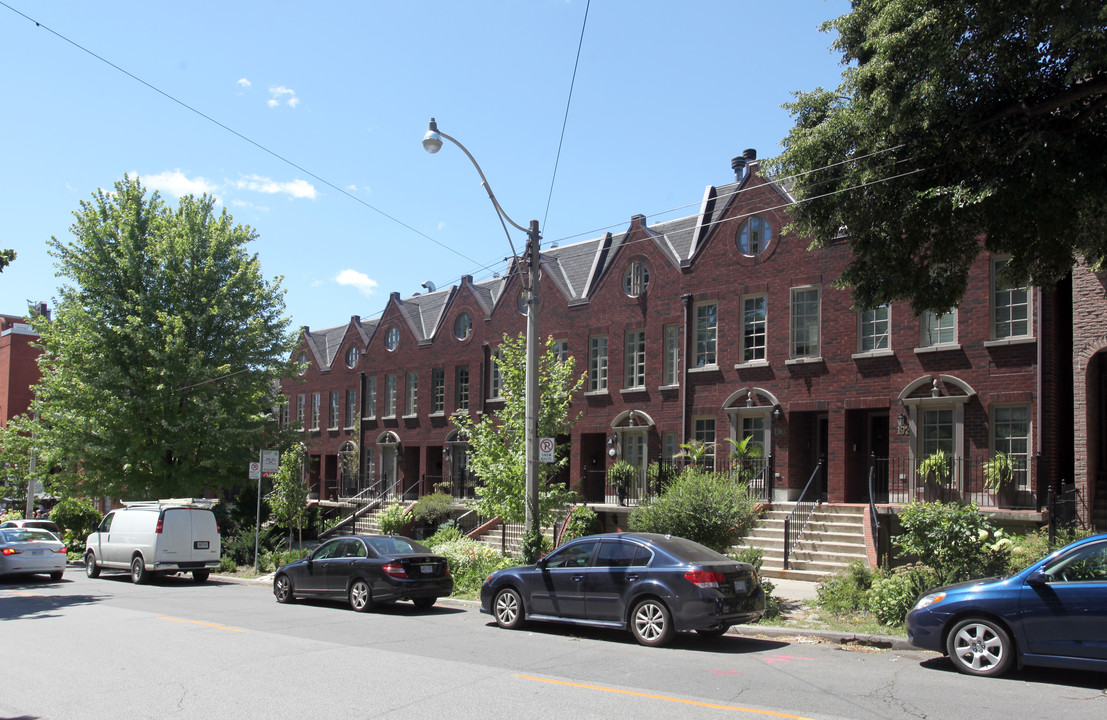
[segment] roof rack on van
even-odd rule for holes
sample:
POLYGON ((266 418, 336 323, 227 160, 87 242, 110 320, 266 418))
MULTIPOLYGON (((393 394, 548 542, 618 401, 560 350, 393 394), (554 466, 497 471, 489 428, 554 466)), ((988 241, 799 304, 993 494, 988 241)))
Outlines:
POLYGON ((187 506, 199 508, 210 509, 220 502, 218 499, 202 498, 170 498, 168 499, 138 501, 123 501, 122 504, 126 507, 155 507, 159 508, 170 506, 187 506))

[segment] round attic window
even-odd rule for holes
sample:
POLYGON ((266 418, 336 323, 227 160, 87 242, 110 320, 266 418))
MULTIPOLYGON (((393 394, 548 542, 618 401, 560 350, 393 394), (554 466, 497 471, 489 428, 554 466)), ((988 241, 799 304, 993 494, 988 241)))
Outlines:
POLYGON ((388 351, 393 351, 398 347, 400 340, 400 335, 398 327, 393 326, 387 332, 385 340, 385 346, 388 351))

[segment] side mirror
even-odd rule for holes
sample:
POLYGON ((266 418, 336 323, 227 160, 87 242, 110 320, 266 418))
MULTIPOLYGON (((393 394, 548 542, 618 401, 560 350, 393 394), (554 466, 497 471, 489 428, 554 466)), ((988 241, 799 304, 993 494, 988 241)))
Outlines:
POLYGON ((1047 584, 1048 578, 1043 569, 1042 568, 1038 568, 1028 575, 1026 579, 1027 584, 1034 586, 1042 586, 1047 584))

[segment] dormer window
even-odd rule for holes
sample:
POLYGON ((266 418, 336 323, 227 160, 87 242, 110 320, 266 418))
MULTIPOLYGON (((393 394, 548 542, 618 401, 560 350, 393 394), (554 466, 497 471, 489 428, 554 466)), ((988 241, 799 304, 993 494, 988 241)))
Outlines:
POLYGON ((649 272, 648 268, 643 262, 631 262, 623 276, 623 289, 627 296, 632 297, 637 297, 645 293, 649 282, 649 272))

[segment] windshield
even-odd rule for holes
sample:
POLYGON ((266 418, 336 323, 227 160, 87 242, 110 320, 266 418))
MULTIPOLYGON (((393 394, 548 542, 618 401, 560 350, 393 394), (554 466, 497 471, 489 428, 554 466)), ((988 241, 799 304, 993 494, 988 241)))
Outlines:
POLYGON ((382 555, 420 553, 431 553, 432 551, 420 544, 414 541, 404 537, 394 536, 388 537, 368 537, 364 539, 376 553, 382 555))
POLYGON ((48 531, 35 528, 22 528, 18 529, 6 529, 1 531, 6 542, 58 542, 58 539, 48 531))

